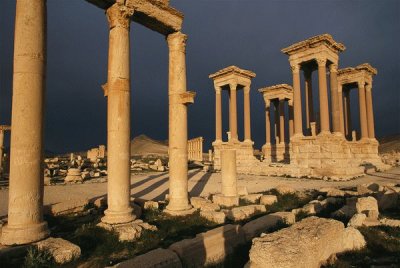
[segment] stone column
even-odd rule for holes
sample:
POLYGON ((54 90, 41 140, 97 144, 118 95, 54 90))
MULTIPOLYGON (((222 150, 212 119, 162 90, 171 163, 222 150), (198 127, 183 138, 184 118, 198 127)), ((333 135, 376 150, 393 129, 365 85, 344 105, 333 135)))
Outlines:
POLYGON ((330 84, 331 96, 332 120, 332 124, 333 132, 337 133, 341 133, 340 130, 340 118, 338 89, 337 74, 337 64, 333 63, 329 65, 330 75, 330 84))
POLYGON ((130 205, 130 43, 129 39, 130 25, 130 21, 133 11, 120 4, 116 3, 107 9, 106 13, 109 24, 109 43, 108 66, 108 74, 106 87, 107 97, 107 149, 108 193, 107 192, 108 206, 105 215, 101 220, 105 224, 114 224, 127 223, 134 220, 135 216, 130 205))
POLYGON ((266 128, 266 141, 265 145, 270 145, 271 143, 271 131, 270 114, 270 102, 268 99, 266 102, 265 112, 265 116, 266 122, 265 120, 266 128))
POLYGON ((0 243, 4 245, 26 244, 41 240, 49 236, 47 224, 43 219, 43 190, 44 185, 43 156, 43 124, 45 88, 46 58, 46 0, 17 0, 16 8, 14 50, 12 116, 11 150, 9 192, 8 211, 8 222, 2 229, 0 243))
POLYGON ((339 113, 339 121, 340 125, 339 128, 342 135, 345 135, 344 120, 344 115, 343 100, 342 85, 338 85, 338 95, 339 113))
POLYGON ((319 90, 320 112, 320 124, 321 134, 328 133, 330 133, 329 115, 329 111, 328 94, 327 89, 326 68, 326 62, 327 60, 323 58, 318 58, 317 60, 318 66, 318 70, 319 90))
POLYGON ((360 119, 361 135, 361 139, 365 139, 368 138, 368 128, 367 117, 366 102, 365 83, 360 81, 358 82, 359 96, 359 107, 360 119))
POLYGON ((345 128, 345 133, 347 138, 350 139, 351 139, 352 133, 352 123, 351 119, 350 94, 350 90, 347 89, 344 93, 344 105, 345 103, 344 110, 345 128))
POLYGON ((303 136, 302 123, 302 118, 301 97, 300 76, 300 65, 296 63, 291 63, 291 67, 293 76, 293 98, 294 120, 294 136, 303 136))
POLYGON ((307 67, 304 71, 305 85, 305 92, 306 96, 305 100, 306 110, 306 124, 307 128, 310 128, 310 122, 311 122, 315 121, 314 116, 313 98, 312 85, 312 71, 308 68, 307 67))
POLYGON ((233 141, 237 141, 238 139, 237 126, 237 84, 235 84, 231 83, 230 85, 229 83, 230 91, 229 111, 230 112, 229 117, 229 124, 230 128, 231 138, 233 141))
POLYGON ((222 105, 221 94, 222 92, 221 87, 215 86, 216 98, 216 142, 222 142, 222 105))
POLYGON ((274 124, 275 122, 274 126, 275 140, 275 144, 277 145, 281 142, 280 137, 280 128, 281 130, 280 121, 280 114, 279 116, 280 110, 280 105, 279 100, 275 100, 277 101, 274 101, 274 111, 275 117, 274 124))
POLYGON ((294 116, 293 101, 291 100, 288 102, 289 106, 289 140, 294 134, 294 116))
POLYGON ((375 139, 374 122, 373 108, 372 93, 372 86, 369 84, 367 84, 366 87, 366 105, 367 113, 368 131, 368 135, 370 139, 375 139))
POLYGON ((279 134, 279 139, 281 144, 284 144, 285 142, 285 128, 284 130, 285 122, 285 112, 284 110, 285 100, 279 100, 279 127, 280 125, 279 134))
POLYGON ((228 149, 225 149, 221 150, 221 170, 222 186, 222 190, 221 192, 223 196, 229 197, 233 196, 236 197, 237 195, 237 185, 236 162, 236 151, 234 150, 228 149))
POLYGON ((167 39, 169 50, 169 161, 170 165, 169 174, 169 203, 167 207, 166 212, 170 214, 176 214, 185 213, 191 209, 188 196, 188 166, 187 143, 187 105, 182 100, 182 96, 187 93, 186 82, 186 52, 185 52, 187 36, 181 32, 178 32, 168 35, 167 39))
POLYGON ((245 86, 243 90, 244 90, 244 132, 244 137, 245 141, 251 141, 251 130, 250 111, 250 86, 245 86))
POLYGON ((4 142, 4 132, 5 132, 2 128, 1 130, 1 125, 0 128, 0 178, 1 178, 3 171, 3 158, 4 142))

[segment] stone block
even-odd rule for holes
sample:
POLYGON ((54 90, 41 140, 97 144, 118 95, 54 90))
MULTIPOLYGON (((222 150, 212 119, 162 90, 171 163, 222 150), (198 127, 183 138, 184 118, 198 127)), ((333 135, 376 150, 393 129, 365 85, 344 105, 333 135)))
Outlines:
POLYGON ((210 203, 211 201, 201 197, 191 197, 190 200, 191 205, 195 208, 198 209, 200 209, 201 205, 205 203, 210 203))
MULTIPOLYGON (((377 200, 375 198, 371 197, 361 197, 363 198, 358 198, 356 205, 357 214, 358 213, 365 213, 365 214, 369 211, 373 211, 377 212, 378 213, 375 213, 379 215, 378 204, 377 200)), ((374 215, 376 214, 371 214, 374 215)))
POLYGON ((168 248, 173 251, 178 255, 182 262, 183 266, 198 267, 202 267, 222 261, 230 254, 231 254, 238 245, 245 243, 245 236, 242 228, 238 225, 225 225, 197 235, 192 239, 187 239, 174 243, 168 248))
POLYGON ((243 226, 243 230, 245 234, 246 240, 249 241, 255 237, 259 236, 261 233, 265 232, 269 229, 273 228, 280 224, 291 224, 295 222, 295 215, 290 212, 279 212, 277 213, 269 214, 261 217, 249 222, 243 226))
POLYGON ((218 211, 220 210, 220 206, 214 203, 208 202, 210 203, 205 203, 201 204, 200 210, 203 211, 218 211))
POLYGON ((241 196, 248 195, 248 191, 246 186, 238 186, 237 189, 238 195, 241 196))
POLYGON ((224 212, 220 211, 200 211, 200 216, 201 216, 205 218, 210 221, 217 223, 217 224, 221 224, 225 223, 226 216, 224 212))
POLYGON ((288 186, 284 186, 280 185, 279 187, 278 185, 275 189, 278 193, 282 195, 289 194, 295 194, 296 192, 297 191, 293 188, 288 186))
POLYGON ((159 206, 158 202, 149 200, 150 201, 145 201, 143 205, 143 207, 145 210, 154 209, 158 209, 159 207, 159 206))
POLYGON ((247 194, 249 195, 242 196, 239 198, 247 202, 254 204, 254 203, 258 203, 262 195, 263 194, 247 194))
POLYGON ((356 213, 358 214, 354 214, 352 218, 350 220, 347 225, 349 228, 349 226, 356 227, 361 227, 366 219, 368 217, 365 214, 361 213, 356 213))
POLYGON ((225 207, 229 207, 238 206, 239 204, 239 197, 228 197, 224 196, 221 194, 215 194, 217 195, 213 195, 213 203, 217 204, 217 205, 225 207))
POLYGON ((227 214, 227 218, 234 221, 238 221, 246 219, 251 217, 254 215, 264 213, 266 212, 266 209, 264 205, 247 205, 249 206, 236 207, 231 209, 227 214))
POLYGON ((177 268, 181 268, 182 266, 181 262, 176 253, 171 250, 167 249, 158 248, 158 249, 153 250, 142 255, 140 255, 132 259, 124 261, 112 267, 121 268, 168 268, 172 267, 177 268))
POLYGON ((90 203, 88 199, 72 199, 74 200, 70 200, 50 205, 48 205, 44 206, 44 214, 52 215, 54 216, 71 214, 72 213, 77 213, 82 212, 84 211, 86 206, 90 203))
POLYGON ((112 231, 117 233, 119 238, 119 241, 133 241, 140 237, 143 230, 148 230, 155 231, 157 230, 156 226, 151 225, 142 221, 143 220, 136 220, 128 223, 118 224, 108 224, 101 222, 97 224, 97 226, 109 231, 112 231))
POLYGON ((392 190, 389 190, 383 193, 379 193, 377 196, 378 200, 378 206, 380 210, 385 210, 395 208, 398 206, 399 194, 396 192, 392 190))
POLYGON ((278 202, 277 196, 273 195, 262 195, 260 199, 260 203, 261 205, 265 205, 269 206, 277 202, 278 202))
POLYGON ((56 238, 50 237, 35 244, 38 249, 42 251, 45 250, 49 252, 52 256, 54 258, 55 262, 59 264, 63 264, 71 261, 80 257, 81 253, 80 247, 66 240, 60 238, 56 238))

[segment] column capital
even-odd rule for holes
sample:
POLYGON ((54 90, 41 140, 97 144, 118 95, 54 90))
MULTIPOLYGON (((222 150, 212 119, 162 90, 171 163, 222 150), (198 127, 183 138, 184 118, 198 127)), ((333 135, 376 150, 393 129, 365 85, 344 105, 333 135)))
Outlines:
POLYGON ((270 100, 269 99, 265 99, 265 106, 266 108, 270 108, 270 100))
POLYGON ((338 91, 339 92, 343 92, 342 85, 343 84, 338 83, 337 87, 338 91))
POLYGON ((291 99, 288 100, 288 105, 291 106, 293 106, 293 100, 291 99))
POLYGON ((109 24, 109 28, 112 29, 116 27, 120 27, 122 28, 129 29, 130 27, 131 16, 133 15, 134 11, 134 10, 123 5, 116 3, 106 10, 106 14, 109 24))
POLYGON ((332 72, 336 72, 337 74, 338 69, 338 65, 335 63, 333 63, 329 65, 329 70, 332 74, 332 72))
POLYGON ((170 51, 175 50, 179 50, 183 52, 185 52, 187 37, 187 35, 182 33, 183 32, 174 32, 176 33, 169 34, 166 39, 167 39, 168 45, 170 51))
POLYGON ((364 80, 358 80, 357 83, 359 89, 365 89, 365 85, 366 85, 364 80))
POLYGON ((317 57, 316 60, 319 67, 321 66, 325 67, 323 66, 326 66, 327 59, 322 57, 317 57))
POLYGON ((230 90, 232 91, 236 91, 237 89, 237 85, 239 85, 235 82, 230 82, 232 83, 229 83, 230 90))
POLYGON ((244 93, 249 94, 250 90, 250 85, 246 85, 248 86, 244 86, 243 91, 244 89, 244 93))
POLYGON ((366 86, 365 87, 366 91, 370 92, 371 90, 372 92, 372 85, 368 83, 364 85, 366 86))
POLYGON ((221 94, 222 88, 219 86, 214 85, 214 87, 216 94, 221 94))
POLYGON ((299 73, 300 71, 300 64, 296 63, 290 63, 291 69, 293 74, 294 73, 299 73))

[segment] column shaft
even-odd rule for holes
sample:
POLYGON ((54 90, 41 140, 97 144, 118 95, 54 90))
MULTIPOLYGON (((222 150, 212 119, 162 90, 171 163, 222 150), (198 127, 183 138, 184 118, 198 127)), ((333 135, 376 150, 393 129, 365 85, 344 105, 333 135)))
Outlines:
POLYGON ((330 84, 331 96, 332 122, 333 132, 340 133, 340 115, 339 102, 339 98, 337 78, 337 64, 331 64, 329 65, 330 73, 330 84))
POLYGON ((244 138, 246 141, 250 141, 251 139, 251 130, 250 111, 250 86, 246 86, 244 89, 244 128, 245 132, 244 134, 244 138))
POLYGON ((313 98, 312 85, 312 70, 308 69, 304 71, 305 83, 305 92, 306 96, 305 100, 306 110, 306 125, 309 130, 310 127, 310 122, 314 122, 315 121, 314 116, 313 98))
POLYGON ((293 103, 289 102, 289 140, 294 134, 294 114, 293 103))
POLYGON ((281 129, 280 125, 280 121, 279 108, 280 104, 278 100, 277 100, 275 101, 274 102, 274 113, 275 117, 274 124, 275 122, 274 126, 275 140, 275 144, 277 145, 281 142, 280 139, 280 129, 281 129))
POLYGON ((236 141, 238 140, 237 125, 237 84, 230 84, 230 96, 229 109, 230 113, 229 117, 230 121, 229 123, 231 136, 231 139, 236 141))
POLYGON ((8 223, 2 229, 1 244, 7 245, 31 243, 46 238, 49 234, 47 224, 43 219, 43 185, 44 181, 43 174, 43 124, 46 63, 46 0, 18 0, 16 6, 14 54, 12 113, 11 151, 8 211, 8 223))
POLYGON ((5 131, 1 129, 0 130, 0 178, 1 178, 3 171, 3 158, 4 142, 4 133, 5 131))
POLYGON ((367 113, 368 131, 368 135, 370 139, 375 139, 374 122, 373 108, 372 93, 372 89, 371 85, 367 84, 366 89, 366 103, 367 113))
POLYGON ((300 75, 300 65, 298 64, 294 64, 290 67, 292 68, 293 80, 293 98, 294 120, 294 135, 298 135, 302 136, 303 135, 302 124, 302 115, 301 100, 301 96, 300 75))
POLYGON ((366 103, 365 84, 364 82, 360 82, 358 83, 359 91, 359 107, 360 119, 361 135, 361 139, 369 138, 368 137, 368 127, 367 118, 366 103))
POLYGON ((328 94, 327 89, 326 68, 326 59, 317 59, 318 65, 318 70, 319 90, 320 112, 320 125, 321 133, 326 133, 330 132, 329 115, 329 111, 328 94))
POLYGON ((170 201, 166 210, 175 211, 184 211, 190 209, 188 194, 188 166, 187 143, 187 105, 181 101, 181 95, 187 92, 186 83, 186 45, 187 35, 177 32, 172 34, 168 35, 167 39, 169 48, 169 163, 170 167, 169 172, 169 191, 170 201))
POLYGON ((222 190, 221 192, 223 196, 230 197, 236 197, 237 195, 237 182, 236 159, 236 150, 228 149, 224 149, 222 150, 221 151, 221 172, 222 190))
POLYGON ((107 89, 107 152, 108 190, 107 196, 108 200, 108 207, 102 220, 102 222, 109 224, 125 223, 133 221, 135 217, 132 213, 132 208, 130 205, 130 42, 129 38, 130 24, 130 18, 133 12, 122 5, 118 4, 114 4, 106 12, 110 28, 109 35, 109 43, 107 89))
POLYGON ((279 124, 280 128, 279 133, 279 139, 281 144, 284 144, 285 142, 285 109, 284 111, 285 105, 285 100, 279 100, 279 119, 280 123, 279 124))
POLYGON ((220 87, 215 86, 216 98, 216 142, 221 142, 222 140, 222 104, 221 95, 222 91, 220 87))
POLYGON ((342 87, 342 85, 338 85, 338 95, 339 113, 339 119, 340 127, 339 125, 340 132, 344 135, 345 135, 344 118, 343 98, 342 87))
POLYGON ((270 109, 269 102, 265 108, 265 113, 266 135, 266 145, 270 145, 271 141, 271 131, 270 114, 270 109))
POLYGON ((345 134, 348 139, 351 139, 352 133, 351 111, 350 104, 350 90, 346 89, 348 90, 344 91, 344 119, 345 123, 344 126, 345 130, 345 134))

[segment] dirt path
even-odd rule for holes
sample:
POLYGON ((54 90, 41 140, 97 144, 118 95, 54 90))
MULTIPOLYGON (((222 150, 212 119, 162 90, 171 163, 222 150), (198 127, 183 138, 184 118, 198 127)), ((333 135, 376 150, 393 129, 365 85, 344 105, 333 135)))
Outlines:
MULTIPOLYGON (((238 186, 247 186, 248 192, 259 192, 274 188, 279 185, 285 185, 290 186, 296 189, 318 189, 324 187, 349 187, 369 182, 388 183, 400 183, 400 167, 389 170, 384 173, 375 173, 347 182, 329 182, 320 180, 300 179, 260 176, 238 175, 238 186)), ((105 196, 107 192, 107 183, 84 183, 86 184, 45 186, 44 205, 52 204, 73 199, 84 198, 94 199, 101 196, 105 196)), ((131 194, 135 197, 139 197, 145 199, 163 200, 168 191, 168 173, 155 173, 137 174, 132 174, 131 179, 131 194)), ((205 196, 211 193, 215 193, 219 191, 221 186, 221 178, 220 173, 205 173, 199 170, 191 170, 189 173, 189 189, 191 197, 200 195, 205 196)), ((7 215, 8 189, 4 189, 0 191, 0 216, 7 215)))

